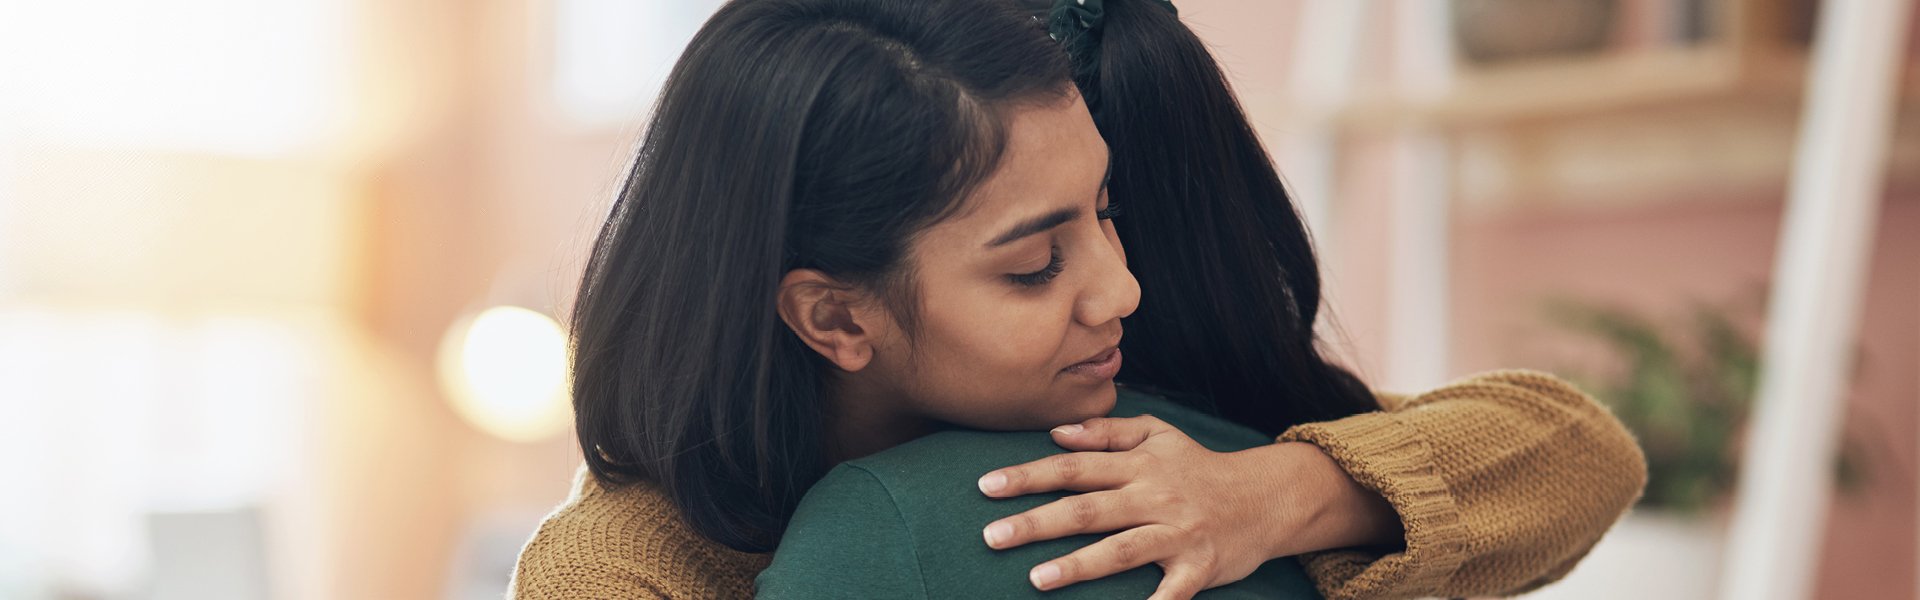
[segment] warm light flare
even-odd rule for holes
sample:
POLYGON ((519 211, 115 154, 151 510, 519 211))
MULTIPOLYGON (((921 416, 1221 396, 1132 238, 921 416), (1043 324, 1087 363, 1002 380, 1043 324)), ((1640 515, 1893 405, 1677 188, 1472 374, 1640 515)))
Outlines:
POLYGON ((547 315, 521 307, 496 305, 456 324, 443 340, 439 357, 441 382, 458 413, 477 428, 506 440, 522 442, 535 441, 561 432, 569 421, 565 332, 558 323, 547 315))

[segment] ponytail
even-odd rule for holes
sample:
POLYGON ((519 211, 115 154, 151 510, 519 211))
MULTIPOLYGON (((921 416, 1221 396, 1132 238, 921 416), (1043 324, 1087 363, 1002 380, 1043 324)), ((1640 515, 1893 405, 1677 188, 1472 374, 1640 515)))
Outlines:
POLYGON ((1128 359, 1119 378, 1128 383, 1150 387, 1272 435, 1296 424, 1334 419, 1377 409, 1377 402, 1359 378, 1323 357, 1313 331, 1322 295, 1319 271, 1308 233, 1284 185, 1214 58, 1162 0, 1103 0, 1097 25, 1076 35, 1097 37, 1097 51, 1078 50, 1085 43, 1068 43, 1076 81, 1100 131, 1112 149, 1111 198, 1128 212, 1114 222, 1143 295, 1138 311, 1128 319, 1122 345, 1128 359))

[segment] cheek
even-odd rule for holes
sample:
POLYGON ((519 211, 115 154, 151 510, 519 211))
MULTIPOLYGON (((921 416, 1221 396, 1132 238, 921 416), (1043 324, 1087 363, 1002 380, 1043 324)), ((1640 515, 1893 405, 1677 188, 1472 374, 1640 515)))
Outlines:
POLYGON ((1097 397, 1088 400, 1085 386, 1066 386, 1059 377, 1063 347, 1071 326, 1070 303, 1038 296, 1011 299, 1003 292, 984 291, 972 293, 947 293, 940 304, 930 303, 923 315, 921 340, 917 346, 912 403, 928 417, 965 426, 994 429, 1040 429, 1104 413, 1105 407, 1096 407, 1097 397))
POLYGON ((1064 318, 1042 308, 1015 302, 969 302, 964 296, 948 294, 941 303, 929 305, 922 315, 920 335, 915 347, 914 360, 921 386, 931 396, 956 396, 968 393, 979 398, 975 403, 996 398, 1036 395, 1050 378, 1066 325, 1064 318))
POLYGON ((1045 303, 1029 301, 1000 299, 978 303, 941 323, 941 334, 952 342, 945 347, 964 359, 946 364, 961 374, 982 375, 1000 374, 1023 377, 1045 375, 1051 377, 1069 323, 1070 313, 1045 303))

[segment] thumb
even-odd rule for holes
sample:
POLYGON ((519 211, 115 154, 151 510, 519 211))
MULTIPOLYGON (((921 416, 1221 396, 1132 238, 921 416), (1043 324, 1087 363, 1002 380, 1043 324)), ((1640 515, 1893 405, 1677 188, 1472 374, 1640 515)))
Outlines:
POLYGON ((1135 417, 1119 418, 1098 418, 1055 428, 1050 432, 1055 442, 1062 447, 1074 451, 1125 451, 1134 449, 1152 436, 1176 430, 1171 426, 1150 414, 1135 417))

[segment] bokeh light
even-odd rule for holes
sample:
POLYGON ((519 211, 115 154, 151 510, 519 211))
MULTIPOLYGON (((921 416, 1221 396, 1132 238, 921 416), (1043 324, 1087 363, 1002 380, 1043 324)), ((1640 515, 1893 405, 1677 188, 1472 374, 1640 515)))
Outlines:
POLYGON ((518 442, 537 441, 562 432, 568 422, 566 333, 554 319, 539 312, 516 306, 495 306, 456 323, 444 338, 439 355, 441 383, 457 412, 476 428, 500 438, 518 442))

